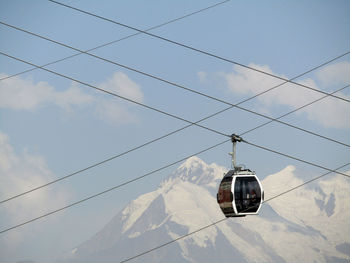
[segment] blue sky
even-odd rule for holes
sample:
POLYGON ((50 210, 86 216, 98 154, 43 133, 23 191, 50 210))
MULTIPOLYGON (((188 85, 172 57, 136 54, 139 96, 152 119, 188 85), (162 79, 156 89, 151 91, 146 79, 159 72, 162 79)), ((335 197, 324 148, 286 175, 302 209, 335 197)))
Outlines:
MULTIPOLYGON (((186 125, 182 122, 91 89, 42 70, 36 70, 0 82, 0 195, 2 199, 86 167, 186 125)), ((346 1, 231 1, 222 5, 154 30, 153 33, 286 78, 291 78, 350 50, 350 3, 346 1)), ((47 188, 0 205, 0 229, 4 229, 133 178, 190 155, 224 140, 222 136, 197 127, 191 127, 172 136, 47 188)), ((145 35, 139 35, 92 52, 97 55, 140 70, 232 103, 236 103, 281 82, 274 79, 145 35)), ((156 188, 163 178, 177 167, 173 167, 115 191, 50 217, 16 229, 0 236, 0 253, 9 263, 30 258, 36 262, 47 262, 90 237, 128 202, 141 194, 156 188)), ((110 90, 191 121, 196 121, 228 106, 85 55, 80 55, 47 68, 87 83, 110 90)), ((0 4, 0 21, 7 23, 84 50, 127 36, 134 31, 77 12, 46 1, 2 0, 0 4)), ((333 169, 348 162, 349 148, 328 141, 279 124, 274 123, 243 136, 247 140, 333 169)), ((134 1, 73 1, 71 5, 141 29, 146 29, 214 4, 217 1, 134 1)), ((328 98, 304 110, 286 117, 284 121, 349 144, 350 114, 349 102, 328 98)), ((0 51, 27 61, 40 65, 71 55, 77 52, 4 26, 0 25, 0 51)), ((286 85, 241 105, 274 118, 322 96, 294 85, 286 85)), ((297 167, 306 180, 325 171, 240 143, 238 147, 238 162, 245 164, 263 178, 291 164, 297 167)), ((327 92, 331 92, 350 83, 350 54, 296 81, 327 92)), ((235 108, 202 123, 204 125, 227 134, 244 132, 266 121, 261 118, 235 108)), ((227 143, 199 156, 208 163, 214 162, 229 168, 230 162, 227 152, 231 151, 231 144, 227 143)), ((0 70, 1 78, 23 71, 32 67, 0 55, 0 70)), ((349 100, 350 91, 346 89, 336 94, 349 100)))

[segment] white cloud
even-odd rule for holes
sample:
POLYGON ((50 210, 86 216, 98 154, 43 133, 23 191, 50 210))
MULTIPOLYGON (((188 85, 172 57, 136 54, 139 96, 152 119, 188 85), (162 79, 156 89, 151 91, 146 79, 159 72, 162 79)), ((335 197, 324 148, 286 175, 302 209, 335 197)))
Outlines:
POLYGON ((125 124, 136 123, 137 121, 137 117, 129 111, 127 107, 123 104, 118 103, 118 101, 112 99, 106 100, 108 99, 101 99, 96 103, 95 114, 97 116, 101 119, 111 124, 125 124))
POLYGON ((350 63, 346 61, 342 62, 341 62, 330 65, 323 68, 316 73, 317 78, 321 81, 321 83, 328 86, 328 85, 341 84, 350 84, 350 63))
MULTIPOLYGON (((10 197, 46 183, 54 179, 54 175, 49 169, 43 157, 31 154, 24 150, 21 154, 16 154, 9 141, 9 137, 0 131, 0 199, 3 200, 10 197)), ((68 191, 59 186, 49 187, 38 190, 13 200, 11 200, 1 205, 0 210, 3 228, 28 220, 59 207, 64 206, 67 202, 70 195, 68 191)), ((34 234, 37 229, 32 227, 25 227, 18 231, 11 231, 6 233, 6 238, 10 246, 14 246, 22 241, 25 236, 34 234)))
MULTIPOLYGON (((220 73, 220 76, 226 80, 227 87, 230 92, 247 95, 255 95, 279 84, 283 82, 283 81, 268 76, 251 70, 236 66, 231 73, 220 73)), ((297 113, 305 113, 310 120, 316 121, 326 127, 341 128, 350 128, 350 104, 333 98, 327 98, 301 110, 297 113)), ((294 109, 306 104, 323 96, 325 96, 314 91, 292 84, 288 83, 280 87, 260 96, 257 98, 264 106, 269 107, 277 105, 284 105, 294 109)), ((312 79, 308 78, 298 82, 300 83, 317 89, 319 89, 316 84, 312 79)), ((276 75, 268 66, 262 66, 254 64, 250 64, 250 66, 269 73, 276 75)), ((340 92, 336 94, 341 97, 350 98, 340 92)), ((287 79, 289 78, 281 75, 280 76, 287 79)))
MULTIPOLYGON (((96 102, 95 115, 104 120, 112 124, 128 124, 137 122, 137 118, 130 110, 133 105, 128 102, 124 103, 124 102, 118 99, 104 99, 97 99, 96 102)), ((139 85, 131 80, 127 75, 121 72, 115 72, 112 77, 108 79, 104 82, 98 85, 99 88, 112 92, 132 100, 142 103, 143 101, 143 94, 139 85)))
POLYGON ((90 104, 95 100, 92 96, 88 94, 83 92, 76 84, 77 83, 73 83, 71 87, 68 89, 62 92, 56 92, 54 95, 54 101, 56 105, 66 110, 70 110, 71 106, 76 105, 74 106, 81 105, 86 105, 90 104))
MULTIPOLYGON (((247 95, 255 95, 284 82, 278 79, 241 67, 235 66, 233 72, 225 74, 224 75, 228 87, 231 92, 247 95)), ((320 95, 310 90, 291 84, 284 84, 284 85, 258 97, 260 101, 269 106, 278 104, 282 105, 286 105, 294 108, 305 104, 311 100, 319 98, 320 95)), ((262 66, 254 64, 248 66, 276 75, 268 66, 262 66)), ((300 83, 316 88, 315 84, 312 79, 307 79, 300 83)), ((282 75, 281 77, 288 78, 282 75)))
POLYGON ((202 71, 198 71, 200 72, 197 72, 197 75, 199 79, 200 83, 204 83, 207 82, 207 73, 202 71))
MULTIPOLYGON (((77 105, 81 105, 92 101, 92 97, 84 93, 77 87, 73 85, 63 92, 57 91, 46 82, 42 82, 34 83, 34 81, 28 78, 24 79, 20 77, 14 77, 0 82, 0 107, 16 110, 32 110, 45 104, 52 103, 67 110, 70 106, 77 105)), ((8 76, 4 74, 0 74, 1 79, 8 76)))
MULTIPOLYGON (((44 82, 33 83, 33 81, 29 79, 23 79, 19 77, 14 77, 0 82, 0 107, 13 109, 20 110, 28 110, 33 109, 37 107, 41 104, 48 101, 48 100, 52 99, 52 94, 54 91, 53 87, 44 82)), ((0 74, 1 79, 8 76, 4 74, 0 74)))
MULTIPOLYGON (((119 99, 111 99, 97 93, 93 96, 78 87, 76 83, 72 83, 71 87, 63 91, 59 91, 45 82, 39 82, 35 83, 32 79, 25 79, 17 76, 0 82, 0 108, 5 108, 15 110, 33 110, 46 105, 54 105, 66 111, 70 111, 74 107, 87 107, 92 108, 98 118, 113 124, 122 124, 135 123, 137 119, 130 111, 132 104, 126 103, 119 99)), ((102 83, 98 85, 98 87, 125 97, 138 102, 143 102, 143 94, 139 85, 131 80, 126 74, 117 71, 113 76, 102 83)), ((6 74, 0 74, 0 77, 6 77, 6 74)))
POLYGON ((134 100, 138 102, 142 102, 143 100, 143 94, 141 90, 139 85, 134 82, 125 74, 121 72, 116 72, 113 76, 106 81, 100 84, 98 87, 108 91, 113 92, 130 99, 134 100))
MULTIPOLYGON (((314 104, 301 111, 306 113, 309 119, 316 121, 326 127, 341 128, 350 128, 350 107, 349 103, 332 98, 326 98, 318 103, 314 104)), ((349 96, 342 95, 342 97, 347 97, 349 100, 350 98, 349 96)))

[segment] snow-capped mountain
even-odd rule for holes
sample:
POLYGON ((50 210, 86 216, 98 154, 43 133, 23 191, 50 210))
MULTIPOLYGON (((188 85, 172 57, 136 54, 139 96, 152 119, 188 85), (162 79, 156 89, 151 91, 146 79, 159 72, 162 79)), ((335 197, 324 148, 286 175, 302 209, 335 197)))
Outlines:
MULTIPOLYGON (((289 193, 264 204, 259 215, 240 218, 232 218, 138 258, 134 258, 132 262, 350 262, 350 179, 340 176, 332 175, 323 180, 289 193)), ((71 251, 69 257, 62 262, 119 262, 177 238, 188 233, 220 220, 223 216, 216 202, 216 190, 226 169, 215 164, 208 165, 195 156, 184 163, 159 186, 155 191, 142 195, 130 203, 111 220, 103 229, 90 239, 71 251)), ((297 177, 294 166, 288 166, 281 171, 268 177, 262 182, 266 199, 304 182, 297 177)))

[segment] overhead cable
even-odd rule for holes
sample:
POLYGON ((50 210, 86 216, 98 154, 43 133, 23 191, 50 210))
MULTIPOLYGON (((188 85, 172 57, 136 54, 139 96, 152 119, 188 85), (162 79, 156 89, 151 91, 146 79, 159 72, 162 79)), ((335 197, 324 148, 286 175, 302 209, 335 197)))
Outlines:
MULTIPOLYGON (((102 195, 126 185, 144 178, 179 163, 184 161, 193 156, 195 156, 210 150, 223 144, 231 140, 230 138, 226 140, 218 143, 210 147, 188 156, 179 160, 166 165, 162 167, 140 176, 108 189, 80 200, 65 206, 42 215, 27 221, 21 223, 0 231, 0 235, 1 234, 22 226, 33 222, 66 209, 74 206, 94 198, 102 195)), ((334 170, 328 168, 302 159, 273 150, 268 148, 244 141, 244 142, 256 147, 287 157, 316 167, 324 169, 330 172, 336 173, 348 177, 350 176, 344 173, 334 170)))
MULTIPOLYGON (((305 162, 303 160, 293 157, 289 155, 283 154, 283 153, 272 150, 265 147, 259 146, 258 145, 247 142, 245 142, 253 146, 266 150, 279 154, 292 159, 305 162)), ((198 232, 204 229, 214 225, 226 219, 223 219, 210 225, 206 227, 204 227, 191 233, 186 235, 187 236, 198 232)), ((315 165, 310 162, 306 162, 308 164, 313 165, 320 168, 325 169, 331 172, 326 173, 328 174, 332 172, 337 172, 334 170, 332 170, 325 167, 319 165, 315 165)), ((168 244, 172 243, 184 237, 180 237, 175 240, 168 243, 164 245, 157 247, 159 248, 167 245, 168 244)), ((325 174, 323 175, 313 179, 311 180, 313 181, 317 179, 327 174, 325 174)), ((324 97, 333 95, 332 93, 330 94, 326 93, 324 94, 328 94, 324 97)), ((289 190, 288 192, 292 191, 300 186, 299 186, 295 188, 292 188, 293 190, 289 190)), ((89 199, 94 198, 92 197, 88 198, 83 200, 86 201, 89 199)), ((342 173, 338 173, 344 175, 349 177, 350 176, 342 173)), ((62 209, 55 211, 57 212, 62 210, 66 208, 62 208, 62 209)), ((190 126, 195 124, 188 121, 187 122, 191 123, 190 126)), ((269 123, 276 120, 274 119, 268 122, 269 123)), ((97 194, 100 195, 106 192, 106 191, 102 193, 97 194)), ((175 162, 177 163, 183 161, 182 159, 181 161, 175 162)), ((143 255, 147 253, 143 253, 139 255, 143 255)), ((152 249, 150 252, 155 250, 156 249, 152 249)), ((36 68, 42 68, 40 67, 36 66, 36 68)), ((301 185, 301 186, 307 184, 305 183, 301 185)), ((124 261, 121 262, 123 262, 130 261, 128 260, 124 261)), ((84 201, 80 200, 79 203, 84 201)), ((170 165, 174 165, 176 163, 174 163, 170 165)), ((225 143, 223 142, 218 145, 225 143)), ((35 220, 31 220, 30 222, 34 221, 35 220)), ((159 171, 160 169, 159 169, 155 171, 159 171)), ((112 188, 111 190, 107 190, 109 191, 113 190, 112 188)), ((161 169, 165 169, 166 168, 161 168, 161 169)), ((48 215, 53 213, 51 213, 47 214, 48 215)), ((146 175, 142 176, 145 177, 146 175)), ((281 193, 279 196, 282 195, 281 193)), ((96 197, 97 195, 93 196, 96 197)), ((121 186, 120 184, 119 188, 121 186)), ((4 233, 2 232, 0 232, 0 233, 4 233)), ((223 135, 225 134, 220 134, 223 135)), ((134 181, 136 180, 131 180, 134 181)), ((278 197, 273 197, 276 198, 278 197)), ((270 200, 273 198, 269 199, 270 200)), ((268 200, 265 202, 266 203, 268 200)), ((70 206, 66 207, 67 208, 70 206)), ((40 217, 41 218, 44 216, 40 217)))
MULTIPOLYGON (((298 185, 272 197, 263 202, 264 203, 268 202, 279 197, 295 190, 310 183, 319 179, 331 173, 333 173, 329 171, 329 172, 323 174, 319 176, 313 178, 304 182, 304 183, 298 185)), ((350 163, 347 163, 333 170, 338 170, 343 168, 349 165, 350 165, 350 163)))
MULTIPOLYGON (((11 200, 27 194, 66 179, 93 168, 108 162, 125 155, 129 153, 144 147, 155 142, 181 131, 187 128, 192 126, 192 124, 189 124, 164 135, 156 138, 140 145, 123 152, 119 154, 113 156, 91 165, 87 167, 74 172, 67 175, 41 185, 16 195, 10 197, 0 201, 0 204, 7 202, 11 200)), ((328 96, 323 96, 325 97, 320 98, 289 112, 280 116, 275 119, 279 119, 284 117, 299 110, 319 101, 327 97, 328 96)), ((203 121, 213 117, 231 108, 233 108, 229 107, 214 113, 210 115, 195 122, 195 123, 199 123, 203 121)), ((262 127, 269 124, 274 121, 268 121, 256 127, 244 132, 239 135, 242 136, 246 134, 262 127)), ((348 85, 344 87, 337 90, 331 93, 335 93, 344 89, 350 86, 348 85)))
POLYGON ((83 85, 91 88, 122 99, 132 103, 143 107, 157 112, 170 117, 189 123, 202 128, 218 134, 224 136, 229 137, 229 135, 222 133, 219 131, 210 128, 187 120, 183 118, 156 108, 131 99, 118 94, 98 87, 82 81, 76 79, 57 72, 41 67, 37 65, 9 55, 0 51, 0 54, 16 60, 41 69, 48 72, 67 79, 83 85))
MULTIPOLYGON (((164 41, 171 43, 184 48, 192 50, 211 57, 233 64, 237 65, 262 74, 267 75, 274 78, 289 82, 291 83, 314 91, 326 95, 329 93, 314 88, 300 83, 295 82, 274 74, 249 66, 243 64, 230 59, 225 58, 214 54, 207 51, 201 50, 185 44, 151 33, 125 24, 114 20, 110 19, 104 17, 84 10, 53 0, 48 0, 48 1, 88 15, 101 19, 114 24, 127 28, 164 41)), ((333 95, 329 95, 332 97, 349 102, 350 100, 340 97, 333 95)), ((349 50, 346 54, 350 54, 349 50)))
POLYGON ((120 263, 124 263, 130 261, 134 259, 142 256, 154 251, 171 244, 180 240, 184 238, 192 235, 199 232, 211 227, 220 223, 227 220, 227 218, 223 218, 223 219, 217 221, 211 224, 205 226, 187 234, 180 236, 176 238, 151 249, 126 259, 122 261, 120 261, 120 263))
MULTIPOLYGON (((0 201, 0 204, 7 202, 11 200, 27 194, 48 186, 76 175, 83 172, 108 162, 125 155, 129 153, 137 150, 155 142, 181 131, 187 128, 192 126, 192 124, 189 124, 178 129, 156 138, 140 145, 130 149, 121 153, 108 158, 101 161, 93 164, 87 167, 74 172, 67 175, 46 183, 21 193, 5 199, 0 201)), ((201 122, 220 113, 222 111, 220 111, 195 122, 197 123, 201 122)))
MULTIPOLYGON (((341 144, 345 146, 350 147, 349 145, 342 143, 338 141, 322 135, 316 133, 279 120, 268 116, 264 114, 258 113, 252 110, 247 109, 238 105, 239 104, 233 104, 224 100, 206 94, 192 89, 176 83, 136 69, 121 64, 98 56, 90 53, 85 52, 81 50, 48 38, 31 32, 11 25, 5 23, 0 21, 0 24, 2 24, 23 32, 27 33, 62 46, 69 48, 107 62, 124 68, 143 75, 152 78, 170 85, 204 97, 226 104, 239 109, 268 119, 277 122, 313 135, 318 136, 324 139, 332 141, 336 143, 341 144)), ((291 81, 286 78, 285 82, 279 84, 254 96, 243 101, 242 103, 254 98, 283 85, 291 81)), ((49 71, 46 68, 25 61, 17 58, 20 61, 44 70, 49 71)), ((349 51, 331 60, 333 61, 350 53, 349 51)), ((334 96, 333 94, 327 93, 323 93, 330 97, 334 96)), ((16 58, 12 56, 2 53, 4 55, 16 59, 16 58)), ((328 64, 330 62, 326 62, 321 65, 328 64)), ((315 67, 318 68, 322 66, 320 66, 315 67)), ((53 73, 53 71, 49 72, 53 73)), ((303 75, 307 73, 301 74, 303 75)), ((62 74, 59 75, 63 76, 62 74)))
MULTIPOLYGON (((184 119, 184 118, 179 117, 161 110, 146 105, 135 101, 117 94, 103 89, 87 83, 48 69, 10 55, 0 51, 0 54, 16 60, 20 61, 29 65, 37 67, 43 70, 62 77, 71 80, 89 87, 109 94, 139 105, 166 115, 186 122, 224 136, 229 137, 229 135, 220 132, 215 130, 184 119)), ((228 109, 232 106, 239 109, 250 113, 282 124, 290 127, 330 141, 340 144, 344 146, 350 147, 350 145, 343 143, 325 136, 294 125, 288 123, 261 113, 256 112, 237 105, 238 104, 233 104, 206 94, 189 88, 166 80, 161 80, 174 86, 188 91, 208 98, 231 106, 228 109)), ((332 94, 327 93, 327 96, 332 96, 332 94)), ((161 79, 156 77, 154 78, 161 79)), ((148 75, 147 73, 144 74, 148 75)), ((282 86, 281 85, 276 86, 282 86)))
MULTIPOLYGON (((139 32, 136 32, 136 33, 131 34, 113 41, 108 42, 90 49, 86 50, 83 52, 79 52, 70 56, 65 57, 58 60, 53 61, 43 65, 40 67, 44 67, 58 63, 85 53, 86 52, 90 52, 107 46, 130 38, 136 36, 143 33, 139 32)), ((149 28, 144 30, 145 32, 150 31, 156 29, 183 19, 191 16, 208 10, 228 2, 232 0, 227 0, 214 4, 207 7, 190 13, 163 23, 149 28)), ((1 78, 0 81, 8 79, 13 77, 18 76, 31 71, 38 69, 36 66, 32 68, 24 71, 8 76, 1 78)))
POLYGON ((37 217, 32 219, 16 225, 0 231, 0 234, 2 234, 9 231, 22 226, 33 222, 43 218, 61 211, 87 201, 94 198, 102 195, 126 185, 146 177, 151 175, 155 173, 170 167, 174 165, 184 161, 191 157, 195 156, 210 150, 223 144, 231 140, 229 139, 226 140, 205 149, 174 162, 171 163, 161 167, 148 173, 142 175, 131 180, 129 180, 121 184, 115 186, 103 191, 85 198, 78 201, 70 204, 63 207, 37 217))
MULTIPOLYGON (((65 179, 85 171, 117 158, 150 144, 154 142, 167 137, 171 135, 187 128, 193 125, 201 122, 217 115, 223 112, 232 108, 234 106, 229 106, 231 107, 226 108, 208 116, 197 121, 192 124, 192 123, 174 131, 138 146, 119 154, 111 157, 99 162, 77 171, 44 184, 13 196, 0 201, 0 204, 11 200, 47 186, 65 179)), ((310 105, 327 97, 327 95, 320 98, 289 112, 269 121, 258 126, 245 132, 240 134, 241 136, 266 125, 274 121, 286 116, 310 105)), ((329 140, 343 145, 348 146, 348 145, 330 138, 326 138, 329 140)), ((344 89, 350 85, 348 85, 331 93, 333 94, 344 89)), ((305 75, 305 73, 298 75, 299 76, 305 75)), ((4 56, 8 54, 3 53, 4 56)), ((322 139, 325 137, 321 135, 322 139)), ((38 65, 37 68, 41 68, 38 65)), ((243 103, 241 102, 235 105, 243 103)), ((315 70, 318 66, 314 68, 315 70)), ((15 59, 17 58, 11 57, 15 59)), ((307 71, 310 72, 311 70, 307 71)), ((293 77, 296 78, 298 77, 293 77)))
POLYGON ((326 170, 330 172, 337 173, 347 177, 350 177, 350 176, 344 173, 338 172, 321 165, 313 163, 314 162, 307 161, 303 159, 286 154, 279 151, 274 150, 263 146, 258 145, 254 143, 246 141, 247 140, 242 140, 242 142, 255 147, 258 148, 286 157, 303 163, 316 167, 326 170))
MULTIPOLYGON (((76 54, 41 66, 34 67, 35 69, 39 68, 43 68, 47 66, 81 54, 86 54, 109 63, 113 64, 134 72, 138 73, 165 83, 194 93, 217 101, 223 103, 239 108, 238 106, 257 97, 262 95, 283 85, 287 83, 293 83, 294 80, 328 64, 340 58, 345 56, 350 53, 350 51, 346 52, 331 59, 319 65, 314 67, 309 70, 290 79, 287 79, 283 82, 272 87, 268 89, 258 93, 234 105, 230 103, 208 95, 194 90, 181 85, 161 78, 144 72, 121 64, 98 56, 87 52, 99 48, 99 47, 84 51, 48 38, 31 32, 8 24, 0 21, 0 24, 7 26, 12 28, 32 35, 54 43, 74 50, 80 52, 76 54)), ((0 79, 0 81, 13 77, 32 70, 32 69, 25 71, 0 79)), ((327 96, 334 97, 333 93, 323 93, 327 96)), ((241 110, 245 110, 243 107, 241 110)), ((136 34, 141 34, 140 32, 136 34)), ((123 40, 123 38, 119 40, 123 40)), ((99 46, 101 47, 105 45, 99 46)))
MULTIPOLYGON (((145 76, 167 84, 175 87, 180 88, 185 90, 208 98, 228 105, 234 105, 221 99, 203 93, 189 88, 184 86, 157 76, 129 66, 127 66, 118 62, 113 61, 91 53, 87 52, 66 44, 32 32, 9 24, 4 22, 0 21, 0 25, 1 24, 14 29, 34 36, 53 43, 73 50, 87 55, 103 61, 123 68, 128 70, 145 76)), ((284 82, 279 84, 274 87, 255 95, 252 98, 259 96, 271 90, 281 86, 286 83, 292 83, 301 86, 305 88, 306 86, 302 84, 283 78, 284 82)), ((345 98, 336 96, 332 94, 316 89, 310 88, 320 93, 333 97, 349 102, 350 100, 345 98)), ((350 53, 350 50, 337 57, 333 59, 333 61, 342 57, 350 53)), ((43 67, 36 66, 38 67, 43 69, 43 67)), ((247 109, 241 108, 245 111, 247 109)), ((250 97, 247 101, 251 99, 250 97)))
MULTIPOLYGON (((319 98, 301 106, 280 116, 274 119, 278 120, 293 113, 311 105, 315 103, 328 97, 328 95, 326 95, 324 96, 319 98)), ((274 120, 270 120, 247 131, 239 135, 241 136, 248 133, 274 122, 274 120)), ((334 94, 349 87, 350 87, 350 84, 347 85, 339 89, 332 92, 330 93, 333 94, 334 94)), ((339 144, 349 147, 350 145, 347 144, 339 141, 335 141, 339 144)), ((329 138, 332 142, 334 140, 330 138, 329 138)))

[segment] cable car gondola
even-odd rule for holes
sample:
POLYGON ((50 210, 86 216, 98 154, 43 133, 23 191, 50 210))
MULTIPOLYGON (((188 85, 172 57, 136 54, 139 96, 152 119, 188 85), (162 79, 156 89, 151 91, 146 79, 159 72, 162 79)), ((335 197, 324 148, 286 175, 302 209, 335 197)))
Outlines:
POLYGON ((222 211, 226 217, 240 217, 248 215, 257 214, 263 201, 264 193, 260 182, 255 173, 248 169, 236 165, 236 142, 241 142, 242 138, 234 134, 230 137, 233 143, 233 152, 229 154, 232 155, 233 170, 228 171, 224 176, 220 184, 217 196, 217 201, 222 211))

